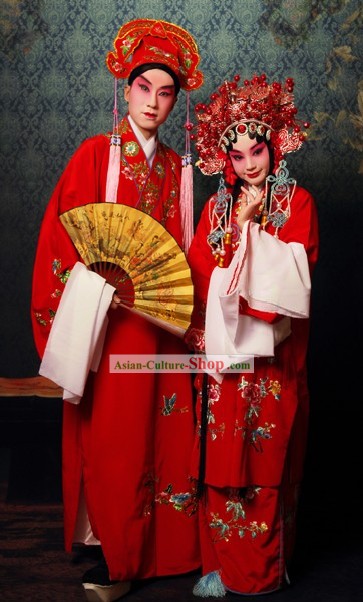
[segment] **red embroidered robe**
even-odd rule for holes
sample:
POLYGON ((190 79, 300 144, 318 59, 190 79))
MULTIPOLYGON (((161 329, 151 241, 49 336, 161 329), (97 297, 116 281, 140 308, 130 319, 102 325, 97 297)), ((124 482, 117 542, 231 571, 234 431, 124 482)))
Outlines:
MULTIPOLYGON (((261 593, 277 589, 282 584, 286 563, 291 555, 298 485, 302 477, 306 441, 309 400, 306 376, 306 357, 309 324, 307 319, 292 319, 292 331, 289 337, 275 347, 275 358, 254 358, 254 373, 228 374, 220 385, 209 377, 208 404, 208 421, 206 441, 205 495, 201 507, 201 531, 203 574, 219 569, 225 587, 240 593, 261 593)), ((210 275, 217 264, 206 241, 210 231, 210 200, 204 208, 188 258, 192 271, 195 290, 195 306, 188 340, 197 352, 204 349, 204 320, 210 275)), ((291 216, 279 232, 279 239, 285 243, 298 242, 304 244, 311 270, 317 260, 318 238, 317 217, 313 199, 306 190, 297 187, 291 202, 291 216)), ((199 374, 196 379, 198 394, 198 425, 193 460, 193 474, 198 477, 199 467, 200 423, 202 378, 199 374)), ((249 308, 245 300, 241 300, 240 310, 256 318, 272 322, 280 318, 277 314, 260 312, 249 308)), ((270 223, 265 230, 274 235, 274 229, 270 223)), ((235 244, 239 238, 238 229, 234 228, 235 244)), ((233 223, 236 219, 236 206, 233 216, 233 223)))
MULTIPOLYGON (((82 479, 88 514, 94 535, 100 540, 112 579, 125 580, 186 572, 195 569, 199 562, 196 532, 196 522, 189 478, 189 465, 194 433, 191 378, 185 374, 109 374, 109 354, 147 354, 186 353, 184 343, 172 335, 123 309, 115 311, 110 309, 108 329, 98 372, 90 375, 83 398, 78 406, 65 402, 63 417, 63 482, 66 550, 71 551, 76 521, 82 479), (174 395, 176 400, 171 412, 164 411, 167 403, 174 395)), ((104 202, 109 152, 109 137, 101 135, 86 140, 75 153, 62 175, 46 210, 40 233, 33 275, 32 316, 35 341, 41 357, 69 270, 80 258, 59 219, 59 215, 70 208, 92 202, 104 202)), ((138 208, 159 220, 180 244, 181 240, 179 204, 180 158, 174 151, 158 142, 151 170, 126 118, 119 127, 122 138, 122 156, 117 202, 138 208)))

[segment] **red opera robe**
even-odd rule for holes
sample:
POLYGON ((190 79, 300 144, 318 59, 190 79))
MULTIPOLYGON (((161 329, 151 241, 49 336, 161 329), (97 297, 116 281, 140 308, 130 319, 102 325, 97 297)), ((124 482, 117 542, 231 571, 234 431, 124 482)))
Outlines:
MULTIPOLYGON (((205 493, 200 508, 203 575, 218 570, 225 588, 238 593, 248 594, 265 593, 279 588, 284 580, 286 567, 293 548, 296 506, 299 486, 302 479, 309 411, 309 398, 306 375, 306 358, 309 324, 308 319, 291 318, 291 334, 276 347, 274 357, 254 358, 254 373, 225 374, 221 384, 209 377, 207 430, 206 437, 205 493)), ((205 313, 210 277, 217 264, 207 240, 210 230, 210 199, 204 209, 188 256, 195 288, 195 305, 191 329, 188 334, 189 344, 197 351, 204 351, 205 313)), ((297 187, 291 202, 291 216, 279 231, 279 240, 285 243, 297 242, 305 246, 310 272, 317 261, 318 242, 317 215, 313 199, 306 190, 297 187)), ((198 423, 193 459, 193 473, 196 478, 199 473, 200 450, 202 379, 200 375, 195 378, 198 395, 197 409, 198 423)), ((240 312, 271 323, 277 322, 281 318, 278 314, 253 310, 241 297, 240 312)), ((273 235, 275 231, 270 222, 265 230, 273 235)), ((236 219, 236 205, 232 216, 234 224, 236 219)), ((232 248, 236 251, 239 233, 232 248)))
MULTIPOLYGON (((93 534, 100 541, 112 579, 125 580, 188 572, 197 568, 200 563, 197 541, 197 516, 189 478, 194 428, 191 377, 184 373, 162 374, 109 374, 109 354, 149 354, 186 353, 186 348, 181 340, 124 309, 110 310, 108 314, 109 323, 98 373, 90 373, 83 398, 78 406, 64 401, 63 426, 63 480, 65 543, 68 552, 72 549, 82 488, 93 534), (171 409, 166 411, 167 402, 174 396, 176 400, 171 409)), ((80 258, 59 219, 59 215, 70 208, 89 203, 104 202, 109 153, 109 136, 99 135, 85 141, 74 154, 60 179, 46 210, 40 233, 33 275, 32 314, 34 335, 39 355, 43 354, 53 317, 70 270, 80 258)), ((122 137, 122 156, 117 202, 140 209, 161 222, 180 244, 181 236, 179 204, 180 172, 180 158, 174 151, 158 142, 155 156, 150 170, 144 154, 128 122, 125 118, 118 127, 122 137)))

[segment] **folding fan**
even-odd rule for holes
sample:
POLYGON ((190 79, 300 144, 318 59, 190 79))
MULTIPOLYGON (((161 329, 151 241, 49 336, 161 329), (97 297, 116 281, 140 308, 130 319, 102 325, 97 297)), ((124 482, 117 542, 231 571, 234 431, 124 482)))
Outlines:
POLYGON ((71 209, 60 215, 60 219, 83 261, 88 268, 98 273, 114 286, 123 305, 151 321, 180 336, 184 334, 189 325, 193 304, 193 286, 189 267, 184 253, 175 240, 160 223, 146 213, 129 206, 107 203, 91 203, 71 209))

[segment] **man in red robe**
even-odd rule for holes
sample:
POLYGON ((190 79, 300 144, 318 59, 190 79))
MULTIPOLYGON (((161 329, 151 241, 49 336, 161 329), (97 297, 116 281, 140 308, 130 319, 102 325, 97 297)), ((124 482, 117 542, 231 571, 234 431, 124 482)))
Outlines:
MULTIPOLYGON (((91 600, 113 601, 130 590, 130 580, 183 573, 196 569, 200 564, 194 499, 189 468, 194 428, 190 378, 186 373, 158 374, 109 373, 109 354, 167 354, 186 353, 183 341, 119 305, 119 297, 113 294, 102 354, 97 372, 89 374, 80 404, 64 403, 63 426, 63 482, 66 550, 71 551, 73 542, 100 543, 105 561, 84 576, 83 583, 87 597, 91 600)), ((197 69, 199 58, 195 42, 188 32, 168 22, 143 19, 130 22, 121 28, 114 43, 115 51, 108 54, 107 65, 115 77, 129 78, 124 94, 129 106, 128 114, 117 125, 116 133, 121 150, 120 159, 111 165, 110 135, 99 135, 86 140, 74 154, 59 181, 46 210, 40 233, 34 268, 32 300, 32 321, 37 348, 42 358, 59 303, 73 268, 80 258, 58 216, 68 210, 85 204, 111 201, 139 209, 159 221, 181 246, 182 238, 179 198, 181 169, 180 156, 158 140, 158 127, 166 120, 174 105, 180 86, 189 92, 202 84, 203 76, 197 69), (106 190, 114 188, 114 199, 106 198, 106 190)))

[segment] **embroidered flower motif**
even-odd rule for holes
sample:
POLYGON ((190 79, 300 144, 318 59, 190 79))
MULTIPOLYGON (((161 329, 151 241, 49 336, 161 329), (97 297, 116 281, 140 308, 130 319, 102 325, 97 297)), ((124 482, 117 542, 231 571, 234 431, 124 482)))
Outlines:
POLYGON ((52 298, 59 298, 61 296, 62 292, 61 293, 60 289, 55 289, 51 295, 52 298))
POLYGON ((37 312, 34 313, 37 322, 41 325, 43 326, 47 326, 48 324, 48 322, 43 318, 41 313, 37 312))
POLYGON ((258 417, 261 411, 261 406, 262 398, 266 397, 267 393, 265 385, 267 379, 260 379, 260 384, 250 383, 242 375, 242 380, 238 385, 237 389, 241 391, 242 398, 246 400, 247 406, 245 417, 246 421, 250 424, 252 423, 254 419, 258 417))
POLYGON ((213 441, 217 439, 217 435, 220 434, 223 436, 225 432, 225 423, 223 423, 217 428, 209 428, 208 431, 210 436, 212 440, 213 441))
POLYGON ((122 173, 125 178, 129 180, 133 180, 132 170, 131 169, 129 165, 121 161, 120 174, 122 173))
POLYGON ((163 212, 162 223, 165 224, 167 219, 172 219, 174 216, 176 212, 176 193, 175 191, 171 191, 163 207, 163 212))
POLYGON ((210 404, 213 404, 220 399, 221 392, 221 388, 219 384, 217 383, 211 383, 209 386, 208 396, 210 404))
POLYGON ((55 276, 60 269, 61 267, 61 261, 58 259, 54 259, 52 263, 52 271, 55 276))
POLYGON ((38 323, 45 327, 52 324, 56 313, 53 309, 49 308, 48 309, 46 313, 47 313, 47 318, 42 315, 44 314, 37 312, 34 313, 35 317, 38 323))
POLYGON ((157 162, 154 167, 155 171, 161 178, 165 177, 165 170, 163 165, 159 162, 157 162))
POLYGON ((197 509, 197 503, 195 493, 194 491, 189 492, 173 493, 173 488, 172 484, 168 484, 167 488, 155 496, 155 503, 166 504, 166 505, 171 504, 174 509, 180 512, 185 512, 189 516, 193 515, 197 509))
POLYGON ((209 524, 210 528, 215 530, 215 535, 212 540, 215 543, 222 540, 228 542, 235 531, 240 538, 245 537, 246 532, 250 532, 252 538, 256 538, 258 535, 262 535, 268 531, 268 525, 264 520, 258 525, 257 521, 251 521, 245 524, 244 521, 246 521, 248 510, 247 506, 259 492, 260 488, 256 487, 252 487, 247 489, 246 493, 242 496, 237 493, 236 490, 231 489, 229 498, 225 505, 226 507, 226 517, 224 518, 217 513, 210 512, 211 520, 209 524))
MULTIPOLYGON (((215 403, 219 401, 221 393, 221 388, 219 384, 215 383, 210 383, 208 386, 208 406, 207 419, 208 425, 215 424, 215 416, 212 411, 212 407, 215 403)), ((222 425, 216 429, 209 430, 212 440, 215 440, 218 432, 224 433, 224 425, 222 425)))
MULTIPOLYGON (((66 284, 67 281, 71 273, 71 270, 67 269, 62 272, 61 269, 61 259, 54 259, 51 264, 51 270, 54 276, 58 278, 62 284, 66 284)), ((44 312, 35 312, 34 316, 37 322, 43 326, 47 327, 52 324, 56 312, 53 308, 49 308, 44 312)), ((62 291, 57 288, 50 294, 51 299, 57 299, 62 295, 62 291)))
MULTIPOLYGON (((211 428, 216 422, 215 416, 212 410, 213 405, 219 401, 221 394, 221 388, 219 384, 210 382, 208 385, 208 399, 207 422, 208 426, 207 431, 209 436, 211 437, 212 441, 216 440, 218 434, 224 435, 226 428, 225 423, 221 423, 218 427, 211 428)), ((195 386, 198 391, 199 402, 201 405, 202 395, 203 379, 200 374, 198 374, 195 381, 195 386)), ((201 434, 201 424, 199 418, 198 422, 196 432, 199 437, 201 434)))
POLYGON ((230 529, 229 525, 220 518, 218 513, 215 514, 210 512, 212 519, 209 525, 212 529, 216 529, 217 533, 216 537, 212 539, 213 543, 223 539, 228 542, 230 537, 228 537, 230 529))
POLYGON ((227 512, 233 512, 233 520, 237 520, 241 518, 245 519, 246 515, 241 502, 237 501, 229 500, 226 504, 226 508, 227 512))
MULTIPOLYGON (((137 182, 139 189, 143 188, 149 176, 148 172, 145 169, 144 163, 142 162, 133 165, 133 172, 137 182)), ((149 182, 147 184, 148 188, 152 187, 159 192, 159 187, 149 182)))
POLYGON ((155 491, 160 480, 152 474, 148 473, 145 478, 144 485, 148 491, 147 493, 149 500, 144 509, 143 516, 150 516, 154 508, 155 504, 170 505, 176 510, 184 513, 188 516, 192 516, 197 511, 197 501, 194 481, 190 479, 191 483, 192 483, 190 491, 177 493, 173 493, 173 486, 170 482, 166 487, 166 488, 158 492, 155 491))
POLYGON ((260 379, 260 384, 254 383, 249 383, 243 375, 241 381, 237 387, 241 392, 241 397, 247 402, 247 408, 244 416, 246 423, 241 425, 236 419, 234 435, 241 431, 243 438, 247 440, 259 454, 263 451, 262 441, 272 439, 272 429, 276 428, 276 424, 265 422, 265 425, 256 425, 252 427, 260 416, 262 409, 263 400, 270 395, 276 400, 280 400, 281 386, 277 380, 274 381, 270 380, 269 384, 266 388, 268 378, 260 379))
POLYGON ((120 135, 131 132, 132 130, 131 126, 129 124, 128 120, 125 118, 121 120, 121 121, 118 125, 117 129, 117 133, 120 135))
POLYGON ((135 39, 135 36, 134 36, 128 35, 125 40, 122 41, 122 54, 125 55, 127 54, 133 43, 135 39))
POLYGON ((66 283, 71 273, 72 272, 68 269, 67 269, 62 272, 61 271, 61 260, 59 259, 54 259, 52 263, 52 271, 54 275, 58 277, 60 281, 64 284, 66 283))
POLYGON ((269 424, 266 422, 264 426, 260 426, 253 430, 249 431, 246 427, 244 431, 244 436, 248 435, 249 441, 258 452, 262 452, 263 451, 261 439, 271 439, 272 437, 271 430, 277 426, 273 423, 269 424))
POLYGON ((155 496, 156 486, 158 479, 150 472, 145 475, 144 483, 143 484, 147 491, 148 502, 145 505, 143 512, 144 516, 150 516, 155 502, 155 496))
POLYGON ((193 328, 192 327, 188 329, 185 338, 185 340, 189 348, 197 351, 201 352, 205 350, 205 331, 201 329, 193 328))
POLYGON ((268 386, 268 390, 278 401, 280 398, 281 388, 281 384, 277 381, 270 381, 269 388, 268 386))
POLYGON ((192 496, 191 493, 187 492, 189 493, 184 493, 174 494, 170 496, 170 501, 173 505, 176 510, 181 511, 182 511, 187 504, 189 504, 192 496))

